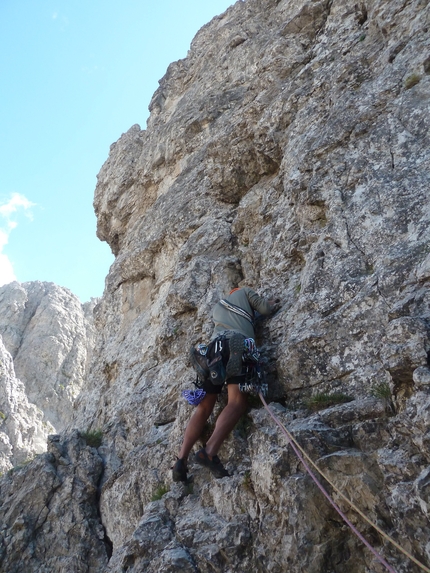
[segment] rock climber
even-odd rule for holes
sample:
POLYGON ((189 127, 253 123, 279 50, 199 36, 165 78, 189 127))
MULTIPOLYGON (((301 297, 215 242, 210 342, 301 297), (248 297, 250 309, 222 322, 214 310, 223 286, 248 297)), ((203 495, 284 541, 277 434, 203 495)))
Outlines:
MULTIPOLYGON (((194 461, 203 466, 207 467, 216 478, 221 478, 229 475, 217 455, 221 445, 247 409, 247 401, 246 394, 240 391, 239 385, 244 379, 242 372, 242 357, 245 339, 255 339, 253 321, 254 311, 262 315, 270 315, 276 310, 279 299, 265 299, 248 287, 234 288, 227 297, 216 304, 213 310, 213 318, 215 325, 211 339, 224 335, 229 343, 229 355, 226 367, 226 379, 228 395, 228 402, 217 418, 215 429, 204 447, 194 455, 194 461)), ((206 380, 203 385, 205 395, 203 399, 197 406, 186 428, 182 445, 177 460, 172 469, 172 477, 174 482, 187 481, 187 462, 190 451, 201 435, 206 423, 214 408, 218 396, 221 392, 223 385, 215 385, 210 380, 206 380)))

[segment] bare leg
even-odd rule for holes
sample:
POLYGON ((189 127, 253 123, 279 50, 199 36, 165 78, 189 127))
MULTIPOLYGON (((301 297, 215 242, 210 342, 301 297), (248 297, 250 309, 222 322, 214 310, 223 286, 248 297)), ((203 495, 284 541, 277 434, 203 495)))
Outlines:
POLYGON ((214 431, 207 443, 205 449, 207 454, 211 458, 218 453, 222 443, 245 412, 247 408, 247 400, 246 395, 239 390, 239 386, 235 384, 228 385, 228 402, 226 406, 218 417, 214 431))
POLYGON ((217 398, 217 394, 206 394, 206 395, 200 404, 196 408, 188 423, 184 436, 183 443, 178 457, 187 459, 191 449, 201 435, 208 419, 213 410, 217 398))

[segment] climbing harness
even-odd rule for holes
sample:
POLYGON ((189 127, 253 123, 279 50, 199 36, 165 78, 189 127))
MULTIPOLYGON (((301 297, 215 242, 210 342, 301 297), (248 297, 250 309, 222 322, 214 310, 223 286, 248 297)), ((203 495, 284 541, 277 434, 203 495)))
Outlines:
MULTIPOLYGON (((198 390, 194 391, 185 390, 182 395, 190 404, 197 405, 204 399, 203 389, 205 382, 209 381, 215 385, 222 385, 225 381, 228 373, 227 366, 230 355, 230 347, 229 340, 231 335, 238 336, 234 331, 226 331, 220 334, 207 345, 199 344, 196 348, 192 347, 190 351, 190 361, 197 374, 194 384, 198 390)), ((259 354, 253 338, 245 339, 243 356, 245 372, 247 376, 241 387, 241 391, 258 393, 260 390, 266 396, 267 389, 262 381, 258 360, 259 354)), ((219 301, 221 305, 230 311, 244 318, 254 325, 254 316, 240 307, 223 299, 219 301)))
POLYGON ((207 345, 203 344, 199 344, 196 348, 192 346, 190 350, 190 361, 197 374, 196 382, 194 383, 197 388, 202 388, 204 383, 208 381, 215 385, 222 385, 226 378, 226 366, 229 356, 229 340, 225 334, 220 334, 207 345))
POLYGON ((430 569, 414 557, 368 518, 338 489, 310 458, 282 423, 269 408, 261 392, 259 396, 266 410, 287 438, 287 443, 289 443, 295 453, 314 482, 332 506, 356 535, 371 552, 386 568, 391 573, 397 573, 387 562, 369 543, 348 519, 316 477, 305 460, 306 459, 342 498, 345 501, 370 525, 375 529, 388 541, 423 570, 427 573, 430 573, 430 569))
MULTIPOLYGON (((198 344, 197 348, 192 347, 190 351, 190 356, 191 362, 197 373, 196 381, 194 383, 196 390, 183 390, 182 395, 191 405, 196 406, 202 401, 206 394, 204 387, 205 382, 209 381, 216 385, 220 385, 225 381, 226 375, 226 366, 229 356, 229 347, 228 340, 225 334, 221 334, 208 345, 202 344, 198 344)), ((265 379, 259 352, 253 338, 243 339, 242 369, 241 376, 243 376, 243 381, 239 383, 239 390, 244 393, 254 394, 256 397, 261 392, 265 397, 268 392, 268 386, 265 379)))
POLYGON ((208 360, 209 378, 212 384, 218 385, 222 385, 226 378, 226 370, 225 363, 227 359, 229 346, 228 341, 225 336, 218 336, 208 347, 207 355, 209 355, 208 360))

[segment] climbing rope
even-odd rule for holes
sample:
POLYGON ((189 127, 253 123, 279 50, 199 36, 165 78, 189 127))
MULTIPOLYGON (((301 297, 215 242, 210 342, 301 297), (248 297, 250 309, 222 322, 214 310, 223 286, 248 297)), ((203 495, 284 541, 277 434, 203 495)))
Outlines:
POLYGON ((262 394, 259 392, 259 397, 268 413, 285 435, 288 442, 299 459, 314 482, 329 502, 355 534, 371 552, 386 568, 391 573, 397 573, 387 562, 369 543, 348 519, 316 477, 305 460, 305 457, 312 466, 329 484, 336 492, 345 501, 370 525, 375 529, 388 541, 423 570, 427 573, 430 573, 430 569, 428 568, 404 549, 394 540, 369 519, 363 513, 353 502, 346 497, 316 465, 309 457, 282 423, 269 408, 262 394))

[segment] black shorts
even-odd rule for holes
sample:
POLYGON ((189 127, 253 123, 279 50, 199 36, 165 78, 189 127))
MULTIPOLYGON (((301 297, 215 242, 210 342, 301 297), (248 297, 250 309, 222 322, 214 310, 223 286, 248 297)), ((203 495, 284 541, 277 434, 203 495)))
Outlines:
POLYGON ((224 384, 215 385, 208 380, 203 383, 202 388, 207 394, 219 394, 221 393, 225 383, 228 385, 233 384, 237 385, 245 381, 245 373, 237 376, 232 377, 226 380, 224 384))

